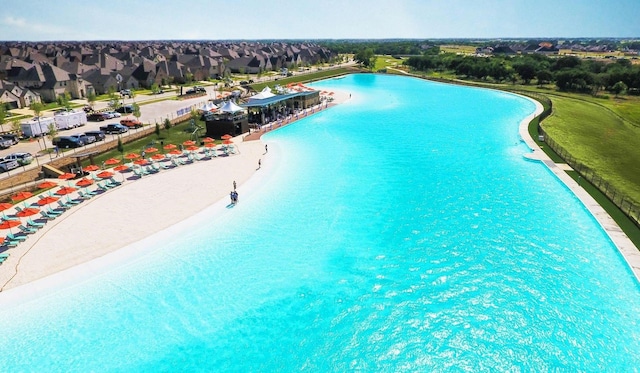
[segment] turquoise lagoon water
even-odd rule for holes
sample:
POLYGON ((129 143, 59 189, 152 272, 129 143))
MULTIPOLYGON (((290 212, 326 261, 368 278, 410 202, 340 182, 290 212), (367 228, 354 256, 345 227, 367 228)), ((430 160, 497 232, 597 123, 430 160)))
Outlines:
POLYGON ((640 367, 640 287, 620 254, 581 204, 539 163, 522 158, 528 150, 518 138, 518 123, 535 109, 531 102, 506 93, 452 86, 395 76, 356 75, 321 83, 323 88, 350 91, 352 100, 266 135, 270 153, 265 162, 271 173, 260 186, 246 185, 237 208, 195 220, 190 225, 154 241, 155 250, 143 257, 59 292, 0 311, 1 371, 188 371, 243 372, 303 371, 317 372, 480 371, 632 371, 640 367))

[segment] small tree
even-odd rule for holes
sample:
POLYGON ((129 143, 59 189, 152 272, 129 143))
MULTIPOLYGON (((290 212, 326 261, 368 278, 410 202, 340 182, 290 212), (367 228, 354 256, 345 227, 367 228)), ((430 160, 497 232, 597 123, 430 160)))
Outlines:
POLYGON ((135 118, 136 116, 136 118, 138 121, 141 115, 140 108, 140 106, 136 103, 134 102, 131 106, 132 110, 132 113, 135 118))
MULTIPOLYGON (((58 133, 58 129, 55 125, 54 123, 50 123, 48 126, 47 138, 52 142, 55 137, 56 137, 58 133)), ((47 149, 46 142, 45 144, 45 149, 47 149)))
POLYGON ((4 133, 4 129, 3 126, 6 121, 6 116, 7 110, 5 104, 0 102, 0 131, 3 131, 4 133))
POLYGON ((121 136, 118 136, 117 149, 121 154, 124 152, 124 149, 122 141, 120 137, 121 136))
POLYGON ((616 97, 618 97, 619 94, 625 92, 628 88, 628 87, 623 81, 619 81, 613 85, 611 90, 614 92, 616 97))
POLYGON ((160 137, 160 132, 161 134, 160 130, 161 130, 160 126, 156 121, 155 126, 155 134, 156 134, 159 139, 160 137))
POLYGON ((22 128, 20 123, 18 119, 14 119, 11 123, 11 131, 17 135, 18 137, 22 137, 22 128))
POLYGON ((66 92, 62 94, 58 95, 57 99, 57 103, 62 107, 63 107, 68 110, 72 107, 70 103, 71 97, 70 93, 66 92))
POLYGON ((35 118, 36 117, 40 117, 40 115, 44 109, 46 107, 40 102, 32 102, 29 107, 34 113, 35 118))
POLYGON ((169 129, 170 129, 172 125, 170 120, 169 118, 165 118, 164 123, 164 128, 168 130, 169 129))
POLYGON ((110 107, 114 110, 116 110, 121 107, 121 105, 120 98, 118 94, 116 94, 115 89, 114 87, 109 87, 108 93, 109 103, 109 107, 110 107))
POLYGON ((93 108, 93 106, 97 99, 97 97, 94 91, 90 91, 86 98, 87 101, 89 105, 93 108))
POLYGON ((155 83, 151 85, 150 89, 153 94, 158 94, 160 90, 158 85, 155 83))

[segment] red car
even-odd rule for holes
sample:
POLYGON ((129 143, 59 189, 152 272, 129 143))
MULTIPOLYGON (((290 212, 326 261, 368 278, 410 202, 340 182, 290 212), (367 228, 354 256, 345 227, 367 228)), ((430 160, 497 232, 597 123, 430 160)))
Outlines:
POLYGON ((143 125, 139 120, 133 119, 129 119, 127 118, 120 121, 120 124, 124 125, 130 128, 139 128, 143 126, 143 125))

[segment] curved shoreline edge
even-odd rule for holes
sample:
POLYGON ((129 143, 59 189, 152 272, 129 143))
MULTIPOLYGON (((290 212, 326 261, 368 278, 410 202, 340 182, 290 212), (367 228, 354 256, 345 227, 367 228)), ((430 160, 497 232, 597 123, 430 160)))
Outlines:
POLYGON ((536 110, 520 122, 519 129, 519 133, 521 138, 532 152, 523 155, 525 158, 542 163, 548 170, 574 194, 595 219, 620 253, 639 283, 640 283, 640 252, 615 221, 594 198, 549 157, 542 150, 530 135, 528 128, 531 121, 542 113, 543 109, 542 105, 537 101, 531 98, 511 92, 509 93, 528 100, 532 102, 536 105, 536 110))

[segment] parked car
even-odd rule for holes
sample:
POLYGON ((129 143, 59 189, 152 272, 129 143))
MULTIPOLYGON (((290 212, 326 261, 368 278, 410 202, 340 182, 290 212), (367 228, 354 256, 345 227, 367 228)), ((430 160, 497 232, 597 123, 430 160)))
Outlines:
POLYGON ((120 121, 120 124, 124 125, 130 128, 139 128, 143 126, 142 122, 139 121, 139 120, 127 118, 120 121))
POLYGON ((92 143, 96 141, 95 137, 86 135, 87 134, 73 134, 75 135, 71 135, 68 137, 74 138, 80 142, 84 143, 86 145, 92 143))
POLYGON ((122 117, 121 116, 121 114, 119 112, 115 111, 108 111, 103 114, 105 114, 109 116, 109 119, 114 118, 122 117))
POLYGON ((101 141, 105 140, 106 136, 105 137, 105 132, 98 130, 94 130, 96 131, 88 131, 84 133, 85 135, 90 136, 95 138, 95 141, 101 141))
POLYGON ((31 163, 34 159, 31 153, 23 152, 16 152, 18 153, 14 153, 10 154, 3 159, 8 160, 15 160, 20 165, 27 165, 31 163))
POLYGON ((105 125, 107 126, 101 126, 99 130, 107 134, 113 134, 113 133, 117 134, 124 133, 128 131, 128 127, 125 126, 120 124, 114 123, 110 124, 105 125))
POLYGON ((6 172, 14 169, 19 167, 19 165, 17 161, 8 159, 3 159, 1 160, 0 161, 0 172, 6 172))
POLYGON ((193 88, 195 92, 199 92, 206 93, 206 91, 204 87, 200 86, 194 86, 193 88))
POLYGON ((106 119, 103 115, 102 113, 92 113, 88 115, 87 118, 90 121, 103 121, 106 119))
POLYGON ((131 97, 132 93, 130 89, 124 89, 120 91, 120 94, 123 96, 127 96, 131 97))
POLYGON ((11 141, 9 140, 0 138, 0 149, 6 149, 12 146, 13 145, 11 141))
POLYGON ((184 93, 187 94, 195 94, 196 92, 196 90, 194 89, 189 89, 184 93))
POLYGON ((2 139, 10 141, 13 146, 19 142, 19 138, 17 135, 13 134, 3 134, 1 137, 2 139))
POLYGON ((132 113, 133 111, 133 106, 131 105, 124 105, 120 107, 116 110, 119 113, 132 113))
POLYGON ((84 146, 84 142, 76 138, 69 136, 59 136, 61 137, 56 137, 52 140, 52 144, 57 147, 60 148, 75 148, 84 146))

